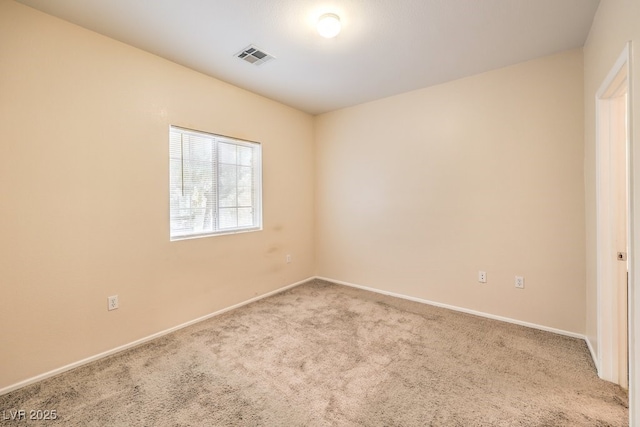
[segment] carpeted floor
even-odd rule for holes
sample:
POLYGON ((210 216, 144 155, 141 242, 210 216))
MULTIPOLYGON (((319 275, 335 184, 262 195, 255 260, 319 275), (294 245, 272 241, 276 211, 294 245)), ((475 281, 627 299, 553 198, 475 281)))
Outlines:
MULTIPOLYGON (((0 397, 0 414, 12 410, 56 410, 57 419, 40 425, 90 426, 530 426, 628 426, 627 393, 617 386, 598 379, 584 341, 319 281, 314 281, 179 331, 149 343, 0 397)), ((0 425, 13 426, 36 425, 32 422, 0 419, 0 425)))

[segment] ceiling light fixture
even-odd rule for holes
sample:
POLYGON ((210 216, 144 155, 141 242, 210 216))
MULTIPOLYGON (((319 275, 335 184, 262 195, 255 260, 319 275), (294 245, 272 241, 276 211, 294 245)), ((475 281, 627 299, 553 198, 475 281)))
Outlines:
POLYGON ((340 33, 341 29, 341 24, 339 16, 332 13, 328 13, 321 16, 318 21, 317 26, 317 30, 320 35, 326 38, 332 38, 336 36, 340 33))

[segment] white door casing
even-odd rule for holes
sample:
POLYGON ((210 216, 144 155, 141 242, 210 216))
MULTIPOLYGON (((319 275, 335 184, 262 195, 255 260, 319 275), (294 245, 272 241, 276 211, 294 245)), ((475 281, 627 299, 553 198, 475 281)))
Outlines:
POLYGON ((630 123, 630 44, 627 44, 596 95, 596 104, 597 142, 596 146, 597 170, 597 281, 598 303, 598 372, 600 377, 628 388, 628 336, 633 327, 629 323, 628 313, 632 314, 631 300, 627 292, 628 288, 627 281, 628 261, 632 256, 632 249, 629 243, 629 219, 630 123), (625 260, 618 260, 616 254, 621 251, 625 256, 625 260))

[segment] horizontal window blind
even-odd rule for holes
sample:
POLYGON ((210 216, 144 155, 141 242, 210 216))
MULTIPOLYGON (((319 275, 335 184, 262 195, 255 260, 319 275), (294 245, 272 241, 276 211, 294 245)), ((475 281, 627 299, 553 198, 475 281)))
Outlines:
POLYGON ((172 126, 170 130, 170 240, 262 229, 261 191, 261 144, 172 126))

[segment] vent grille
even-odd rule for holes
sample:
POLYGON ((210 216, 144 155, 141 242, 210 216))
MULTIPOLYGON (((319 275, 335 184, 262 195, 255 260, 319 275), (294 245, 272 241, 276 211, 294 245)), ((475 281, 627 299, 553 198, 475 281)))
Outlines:
POLYGON ((275 57, 267 53, 253 45, 251 45, 236 54, 235 56, 245 61, 257 66, 261 65, 275 58, 275 57))

